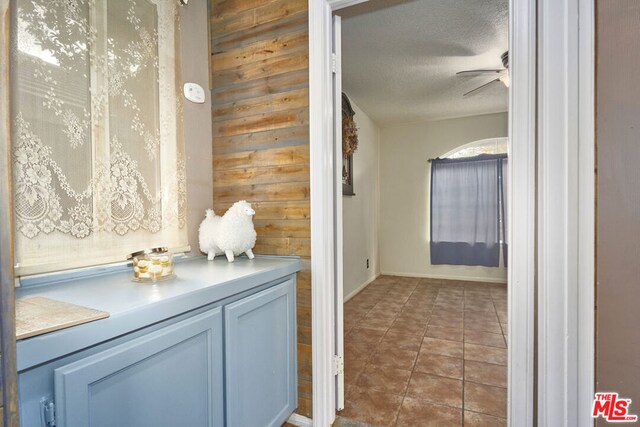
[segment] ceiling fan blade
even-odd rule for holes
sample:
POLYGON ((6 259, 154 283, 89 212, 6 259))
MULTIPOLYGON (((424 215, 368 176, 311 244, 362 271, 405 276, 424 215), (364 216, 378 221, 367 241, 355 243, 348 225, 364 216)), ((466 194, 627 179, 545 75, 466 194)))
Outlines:
POLYGON ((500 82, 500 80, 501 79, 497 78, 470 91, 463 94, 463 97, 465 97, 488 86, 496 82, 500 82))
POLYGON ((475 70, 468 70, 457 72, 456 75, 466 75, 485 74, 497 74, 502 72, 506 70, 504 69, 479 69, 475 70))

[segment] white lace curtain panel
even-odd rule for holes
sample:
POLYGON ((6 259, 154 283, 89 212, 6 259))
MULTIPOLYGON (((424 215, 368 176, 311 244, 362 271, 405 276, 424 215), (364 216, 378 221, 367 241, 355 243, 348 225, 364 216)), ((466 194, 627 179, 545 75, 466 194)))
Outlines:
POLYGON ((182 139, 182 110, 179 92, 179 25, 177 0, 15 0, 12 27, 12 84, 14 192, 17 274, 24 275, 124 260, 129 252, 154 246, 183 247, 187 245, 185 221, 186 185, 184 151, 182 139))

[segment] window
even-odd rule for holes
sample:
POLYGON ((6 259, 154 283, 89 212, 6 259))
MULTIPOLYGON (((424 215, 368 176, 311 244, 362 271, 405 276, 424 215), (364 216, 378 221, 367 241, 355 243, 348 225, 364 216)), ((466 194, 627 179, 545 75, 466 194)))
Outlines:
POLYGON ((501 158, 493 156, 479 156, 468 159, 436 159, 431 162, 431 240, 430 244, 431 264, 436 265, 441 264, 498 267, 500 251, 499 238, 499 205, 500 193, 498 184, 501 171, 501 158))
POLYGON ((501 249, 503 254, 503 263, 507 266, 506 217, 506 196, 508 163, 507 156, 507 138, 492 138, 473 142, 458 148, 431 162, 430 221, 430 251, 432 264, 442 264, 498 267, 501 249))
POLYGON ((181 98, 179 94, 179 29, 177 0, 92 1, 86 0, 16 0, 12 36, 12 78, 14 205, 15 213, 17 274, 24 275, 124 260, 129 252, 153 246, 186 247, 186 176, 181 124, 181 98))
POLYGON ((503 137, 501 138, 494 138, 479 140, 466 144, 451 151, 442 156, 442 158, 452 158, 450 159, 472 157, 484 154, 492 155, 495 154, 506 154, 507 150, 508 138, 503 137))

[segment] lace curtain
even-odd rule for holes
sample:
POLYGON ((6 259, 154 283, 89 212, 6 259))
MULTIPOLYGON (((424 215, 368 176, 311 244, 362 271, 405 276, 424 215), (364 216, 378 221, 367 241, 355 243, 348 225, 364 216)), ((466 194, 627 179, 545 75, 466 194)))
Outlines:
POLYGON ((182 112, 179 79, 179 25, 177 0, 15 0, 12 45, 12 79, 14 196, 17 272, 23 275, 124 260, 129 252, 155 246, 182 247, 187 245, 185 221, 186 201, 185 165, 181 126, 182 112))

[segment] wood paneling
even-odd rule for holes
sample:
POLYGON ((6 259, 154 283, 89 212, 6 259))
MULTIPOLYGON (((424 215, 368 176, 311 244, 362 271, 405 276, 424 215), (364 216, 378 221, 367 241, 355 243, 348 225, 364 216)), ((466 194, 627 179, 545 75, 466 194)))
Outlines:
POLYGON ((253 115, 277 112, 308 107, 308 89, 300 89, 287 92, 268 95, 261 97, 237 101, 226 104, 217 105, 212 120, 216 121, 253 115))
POLYGON ((308 69, 304 67, 299 70, 283 74, 278 74, 253 80, 243 83, 236 84, 231 87, 224 87, 215 89, 212 93, 212 97, 214 104, 235 101, 257 97, 264 95, 302 88, 308 88, 308 69))
POLYGON ((279 237, 302 238, 310 238, 310 225, 309 220, 299 220, 295 221, 291 220, 257 220, 254 222, 257 233, 265 237, 279 237))
POLYGON ((213 71, 216 72, 266 59, 289 55, 294 51, 304 51, 308 45, 307 31, 303 30, 295 33, 283 35, 272 39, 256 42, 251 44, 215 54, 211 63, 213 71))
MULTIPOLYGON (((280 75, 308 69, 308 52, 300 51, 289 55, 265 59, 254 63, 250 63, 219 71, 213 71, 214 87, 222 87, 245 83, 259 79, 264 79, 275 76, 285 77, 280 75)), ((293 80, 293 76, 288 77, 293 80)))
MULTIPOLYGON (((242 11, 236 10, 235 13, 231 12, 224 3, 217 5, 214 2, 211 23, 212 34, 215 36, 222 34, 248 30, 259 25, 269 23, 276 23, 280 20, 292 15, 302 13, 306 14, 307 10, 307 0, 284 0, 280 1, 249 1, 241 7, 246 7, 253 3, 257 6, 250 7, 242 11), (216 12, 219 10, 225 12, 216 12)), ((212 50, 217 53, 215 45, 212 50)))
MULTIPOLYGON (((213 150, 214 154, 223 154, 232 152, 236 152, 240 149, 245 151, 258 150, 280 146, 293 146, 304 145, 309 138, 309 127, 305 125, 300 127, 278 129, 276 130, 253 133, 249 135, 239 135, 228 137, 213 137, 213 150)), ((304 165, 305 161, 298 164, 304 165)))
POLYGON ((214 134, 222 136, 231 136, 258 132, 299 126, 308 124, 308 109, 306 108, 292 110, 268 112, 251 116, 238 117, 222 121, 214 121, 213 126, 214 134))
POLYGON ((257 253, 279 255, 283 256, 290 255, 296 255, 309 258, 310 256, 310 238, 279 238, 261 237, 257 242, 254 250, 257 253))
POLYGON ((254 43, 267 37, 275 37, 289 33, 307 29, 307 18, 305 14, 295 14, 291 16, 274 22, 268 22, 240 32, 224 33, 215 39, 217 49, 230 49, 254 43))
POLYGON ((304 164, 296 164, 290 165, 267 167, 262 167, 222 170, 214 172, 214 178, 220 187, 224 187, 238 185, 243 185, 268 184, 281 182, 283 176, 289 176, 289 182, 305 182, 309 175, 309 166, 304 164))
POLYGON ((258 185, 242 185, 227 187, 214 188, 214 199, 222 203, 226 203, 238 200, 265 201, 307 200, 310 191, 309 184, 304 182, 288 182, 286 183, 281 183, 258 185))
MULTIPOLYGON (((270 149, 242 151, 224 154, 214 154, 213 161, 213 165, 214 171, 226 170, 236 168, 269 167, 279 165, 309 165, 309 154, 308 145, 299 145, 299 146, 276 148, 270 149)), ((288 180, 283 180, 283 182, 288 182, 288 180)))
POLYGON ((310 225, 308 53, 307 0, 211 0, 211 51, 213 146, 213 193, 214 209, 221 214, 235 201, 243 199, 251 202, 256 212, 254 221, 258 236, 254 250, 255 254, 296 255, 302 257, 304 268, 298 275, 297 291, 299 403, 298 413, 311 417, 312 383, 311 364, 311 308, 310 225))

